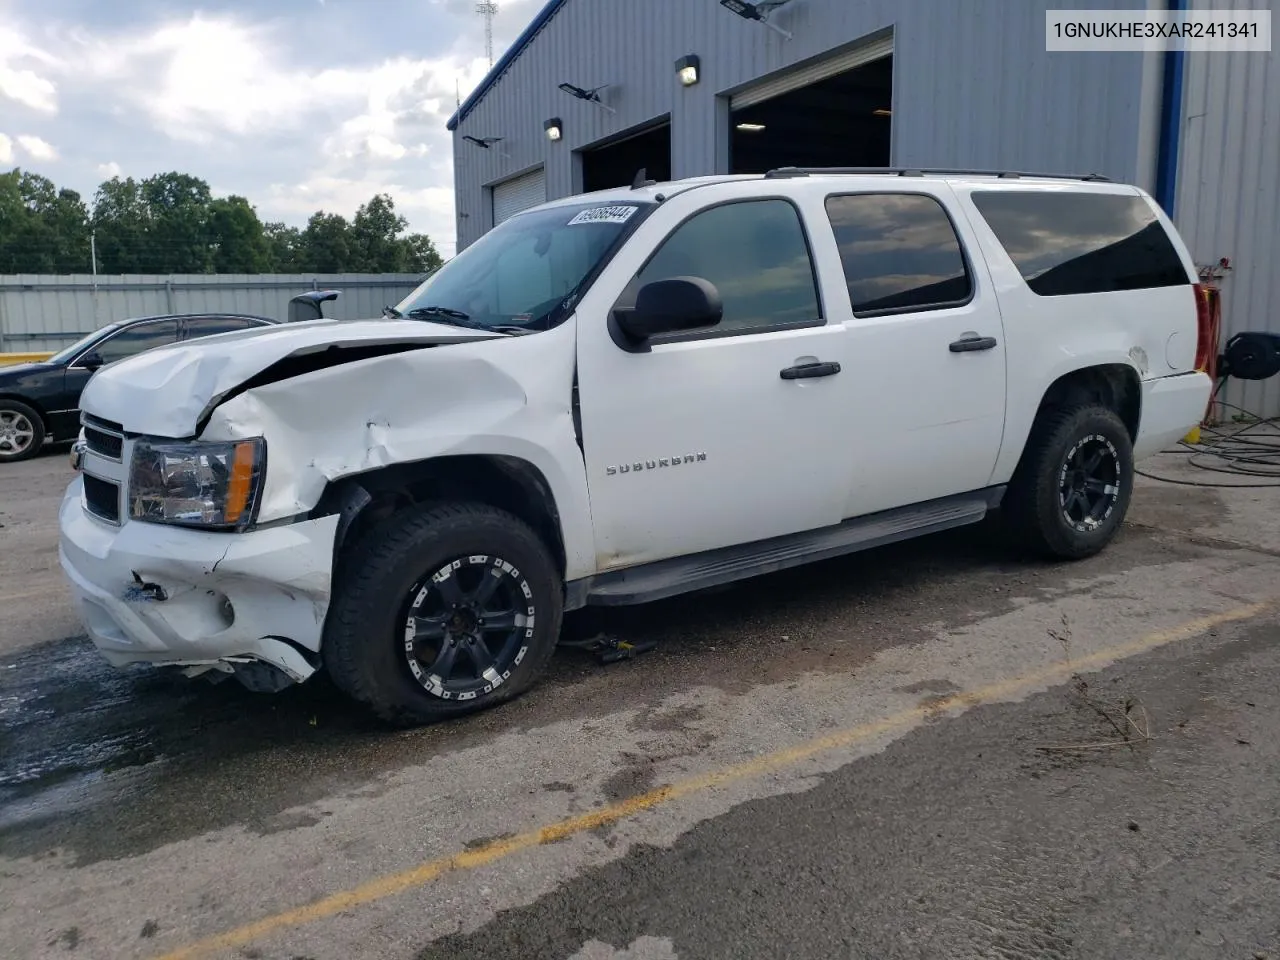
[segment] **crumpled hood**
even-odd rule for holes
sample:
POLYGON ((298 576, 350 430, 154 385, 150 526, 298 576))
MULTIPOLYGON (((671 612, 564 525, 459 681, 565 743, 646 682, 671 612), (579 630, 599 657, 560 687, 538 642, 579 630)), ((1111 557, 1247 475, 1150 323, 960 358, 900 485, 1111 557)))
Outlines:
POLYGON ((125 431, 179 439, 194 436, 215 407, 248 382, 274 369, 284 378, 376 355, 381 347, 389 352, 503 337, 509 335, 421 321, 384 319, 361 321, 318 320, 239 331, 156 348, 99 369, 81 395, 81 409, 88 414, 123 425, 125 431))

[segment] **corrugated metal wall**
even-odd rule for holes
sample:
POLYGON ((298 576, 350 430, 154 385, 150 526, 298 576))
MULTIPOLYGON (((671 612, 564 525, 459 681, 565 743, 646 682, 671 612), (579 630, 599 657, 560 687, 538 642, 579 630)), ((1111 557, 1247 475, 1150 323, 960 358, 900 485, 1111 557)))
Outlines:
MULTIPOLYGON (((1268 53, 1190 54, 1186 60, 1180 164, 1174 219, 1198 264, 1208 264, 1228 256, 1233 267, 1222 282, 1224 336, 1250 329, 1280 333, 1280 50, 1268 53)), ((1280 377, 1260 382, 1228 381, 1221 398, 1263 417, 1280 416, 1280 377)), ((1194 9, 1269 9, 1273 5, 1267 0, 1199 0, 1194 9)))
POLYGON ((383 306, 401 301, 423 278, 418 274, 337 274, 329 275, 233 275, 99 276, 96 281, 91 276, 0 276, 0 351, 53 351, 112 321, 147 315, 216 311, 255 314, 285 320, 290 297, 313 289, 341 291, 339 299, 323 305, 327 317, 350 319, 379 316, 383 306))
MULTIPOLYGON (((726 172, 728 118, 724 95, 753 80, 882 30, 894 30, 895 74, 892 163, 1094 171, 1151 186, 1151 142, 1158 124, 1158 93, 1149 68, 1155 58, 1136 53, 1048 53, 1045 49, 1045 10, 1063 6, 1055 0, 805 0, 775 12, 774 19, 795 35, 792 41, 735 16, 713 0, 569 0, 458 127, 454 138, 459 250, 489 229, 491 214, 485 186, 545 164, 549 198, 575 193, 580 182, 573 151, 665 115, 672 119, 673 177, 726 172), (562 81, 589 88, 614 83, 603 95, 616 115, 582 102, 556 89, 562 81), (674 60, 691 52, 701 57, 703 80, 686 89, 677 82, 674 60), (565 138, 553 144, 544 137, 544 120, 561 117, 565 138), (504 137, 499 149, 485 150, 461 139, 463 135, 504 137)), ((1131 0, 1087 0, 1078 6, 1119 9, 1145 5, 1131 0)))

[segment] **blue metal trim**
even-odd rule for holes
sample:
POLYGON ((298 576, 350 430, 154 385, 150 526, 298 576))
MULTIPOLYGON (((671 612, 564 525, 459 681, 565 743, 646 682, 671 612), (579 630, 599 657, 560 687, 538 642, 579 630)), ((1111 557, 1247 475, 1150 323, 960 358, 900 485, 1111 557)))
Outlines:
MULTIPOLYGON (((1182 118, 1183 81, 1185 61, 1185 50, 1168 50, 1164 55, 1164 71, 1162 81, 1161 119, 1157 165, 1156 199, 1167 215, 1173 217, 1175 204, 1182 118)), ((1187 9, 1187 0, 1167 0, 1166 9, 1173 11, 1183 11, 1187 9)))
POLYGON ((550 0, 497 62, 476 88, 463 102, 447 123, 447 130, 454 131, 462 120, 472 111, 529 44, 537 33, 551 20, 567 0, 550 0))

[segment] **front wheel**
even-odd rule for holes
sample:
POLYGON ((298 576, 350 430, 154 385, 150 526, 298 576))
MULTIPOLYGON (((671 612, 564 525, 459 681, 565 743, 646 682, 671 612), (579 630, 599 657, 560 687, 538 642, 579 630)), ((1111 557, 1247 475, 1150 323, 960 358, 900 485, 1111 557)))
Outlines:
POLYGON ((1127 512, 1134 481, 1132 440, 1124 423, 1112 409, 1096 404, 1083 404, 1042 414, 1033 426, 1027 448, 1010 484, 1003 506, 1012 533, 1035 552, 1054 559, 1081 559, 1098 553, 1112 540, 1127 512))
POLYGON ((362 539, 343 562, 344 582, 336 585, 323 647, 326 668, 337 686, 388 722, 406 726, 435 721, 493 706, 517 696, 533 685, 553 652, 560 628, 563 605, 562 586, 553 559, 539 537, 525 523, 505 512, 480 504, 443 504, 416 508, 397 515, 362 539))
POLYGON ((22 402, 0 399, 0 463, 24 460, 36 455, 45 440, 44 423, 38 412, 22 402))

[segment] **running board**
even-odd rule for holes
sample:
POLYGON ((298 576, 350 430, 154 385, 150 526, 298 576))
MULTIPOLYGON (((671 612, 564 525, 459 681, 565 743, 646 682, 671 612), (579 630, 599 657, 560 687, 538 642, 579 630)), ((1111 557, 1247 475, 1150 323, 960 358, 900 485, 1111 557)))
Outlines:
POLYGON ((1005 489, 1003 485, 956 496, 948 497, 844 521, 837 525, 797 534, 650 563, 623 570, 596 575, 569 585, 569 609, 583 605, 616 606, 645 603, 921 536, 979 522, 1002 500, 1005 489))

